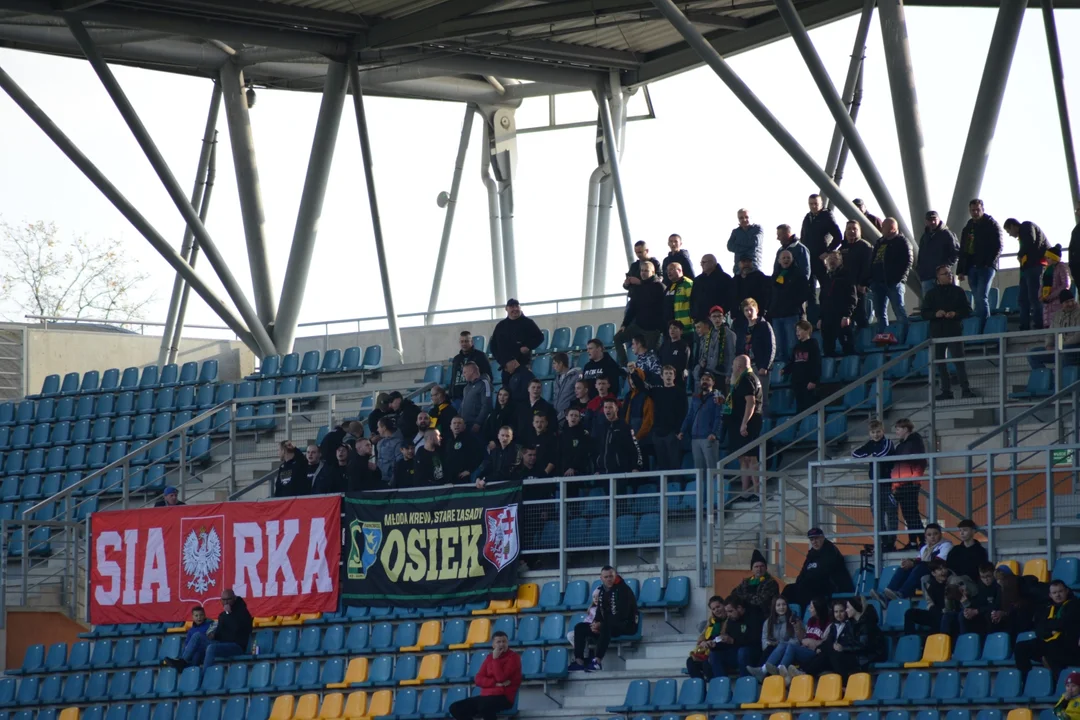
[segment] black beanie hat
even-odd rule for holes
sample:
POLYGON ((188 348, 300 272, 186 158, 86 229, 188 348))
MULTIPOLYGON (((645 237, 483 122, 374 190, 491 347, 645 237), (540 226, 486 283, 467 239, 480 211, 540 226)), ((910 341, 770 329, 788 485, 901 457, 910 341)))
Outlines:
POLYGON ((765 557, 758 549, 754 549, 751 559, 751 569, 757 562, 765 563, 767 567, 767 562, 765 557))

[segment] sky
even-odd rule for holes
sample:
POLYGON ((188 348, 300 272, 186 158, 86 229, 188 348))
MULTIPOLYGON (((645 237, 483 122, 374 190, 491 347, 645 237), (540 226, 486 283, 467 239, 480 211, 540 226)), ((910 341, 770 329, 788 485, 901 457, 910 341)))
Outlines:
MULTIPOLYGON (((766 229, 766 258, 776 250, 773 227, 784 222, 797 228, 815 187, 708 68, 702 67, 650 85, 656 119, 627 123, 622 173, 632 238, 647 241, 658 258, 670 233, 680 233, 696 265, 703 254, 712 253, 729 269, 733 259, 724 245, 741 206, 766 229)), ((367 108, 375 177, 397 313, 426 311, 443 223, 436 197, 450 186, 464 111, 462 104, 368 97, 367 108)), ((991 215, 1036 221, 1054 243, 1067 244, 1074 223, 1041 12, 1027 11, 981 193, 991 215)), ((515 183, 515 228, 519 297, 523 302, 580 296, 588 178, 595 168, 594 127, 520 135, 515 183)), ((143 291, 154 296, 144 320, 163 321, 174 276, 172 269, 6 96, 0 94, 0 220, 56 222, 62 234, 121 238, 132 262, 151 276, 143 291)), ((0 49, 0 64, 178 249, 185 224, 87 62, 0 49)), ((921 117, 931 204, 946 215, 997 11, 914 7, 906 10, 921 117)), ((346 102, 300 319, 301 323, 385 315, 354 114, 346 102)), ((251 112, 275 298, 284 278, 319 102, 318 94, 260 90, 251 112)), ((115 73, 186 192, 192 187, 211 89, 210 80, 118 67, 115 73)), ((796 139, 823 165, 834 126, 830 114, 790 39, 730 58, 730 64, 796 139)), ((440 310, 494 303, 486 194, 479 177, 480 122, 474 124, 439 302, 440 310)), ((900 209, 908 210, 878 20, 875 16, 866 51, 864 92, 857 125, 900 209)), ((220 113, 217 181, 206 226, 250 300, 251 284, 224 112, 220 113)), ((842 87, 858 19, 851 17, 814 30, 810 34, 837 87, 842 87)), ((1066 86, 1072 105, 1074 135, 1080 113, 1080 43, 1062 42, 1066 86)), ((606 291, 617 292, 626 265, 618 216, 613 208, 606 291)), ((596 108, 588 93, 558 97, 559 121, 593 120, 596 108)), ((882 214, 852 158, 841 185, 848 197, 864 197, 872 213, 882 214)), ((547 99, 534 99, 517 111, 519 128, 546 121, 547 99)), ((1059 38, 1080 37, 1080 11, 1057 11, 1059 38)), ((221 326, 215 314, 192 292, 189 323, 221 326)), ((225 298, 224 291, 202 256, 198 272, 225 298)), ((9 300, 0 297, 0 316, 19 319, 9 300)), ((631 106, 631 114, 643 110, 640 93, 631 106)), ((322 335, 322 327, 297 333, 322 335)))

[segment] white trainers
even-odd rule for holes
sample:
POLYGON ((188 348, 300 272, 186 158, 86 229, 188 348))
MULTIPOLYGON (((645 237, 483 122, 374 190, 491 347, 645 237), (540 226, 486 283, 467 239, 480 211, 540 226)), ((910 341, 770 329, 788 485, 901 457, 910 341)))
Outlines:
POLYGON ((767 663, 763 666, 765 670, 768 675, 775 675, 779 674, 779 670, 777 666, 767 663))
POLYGON ((777 674, 778 674, 786 678, 790 677, 789 676, 789 670, 787 666, 781 665, 777 667, 777 674))
POLYGON ((746 668, 747 672, 758 680, 758 682, 763 682, 765 677, 765 670, 761 667, 747 666, 746 668))

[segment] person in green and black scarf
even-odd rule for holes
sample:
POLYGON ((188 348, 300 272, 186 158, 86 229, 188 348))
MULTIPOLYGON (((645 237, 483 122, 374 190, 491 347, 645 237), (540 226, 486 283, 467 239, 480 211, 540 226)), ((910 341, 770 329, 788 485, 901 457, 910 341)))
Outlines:
POLYGON ((708 682, 713 676, 723 676, 725 672, 722 663, 720 654, 713 652, 722 633, 727 618, 724 599, 719 596, 713 596, 709 601, 710 616, 702 624, 703 628, 692 651, 686 662, 686 668, 690 678, 700 678, 708 682))
POLYGON ((779 588, 778 581, 768 574, 765 556, 756 548, 752 553, 751 564, 752 575, 742 581, 732 594, 742 600, 748 605, 754 606, 765 616, 771 611, 773 601, 779 594, 779 588))
POLYGON ((714 305, 709 311, 708 324, 702 319, 697 321, 703 329, 700 339, 695 350, 696 360, 693 371, 695 384, 699 384, 701 376, 704 372, 711 372, 718 380, 720 394, 726 394, 727 379, 730 375, 732 361, 736 354, 736 342, 735 333, 728 325, 724 308, 714 305))

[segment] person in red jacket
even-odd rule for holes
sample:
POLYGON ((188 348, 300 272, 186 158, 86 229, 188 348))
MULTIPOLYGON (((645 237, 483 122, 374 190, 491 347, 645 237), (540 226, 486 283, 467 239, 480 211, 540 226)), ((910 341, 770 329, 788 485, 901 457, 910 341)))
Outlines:
POLYGON ((450 715, 456 720, 472 720, 477 717, 487 720, 494 720, 499 712, 509 709, 513 706, 518 689, 522 681, 521 661, 519 655, 508 648, 508 635, 502 631, 496 631, 492 636, 492 652, 483 662, 475 678, 475 685, 481 689, 480 695, 455 702, 448 709, 450 715))

